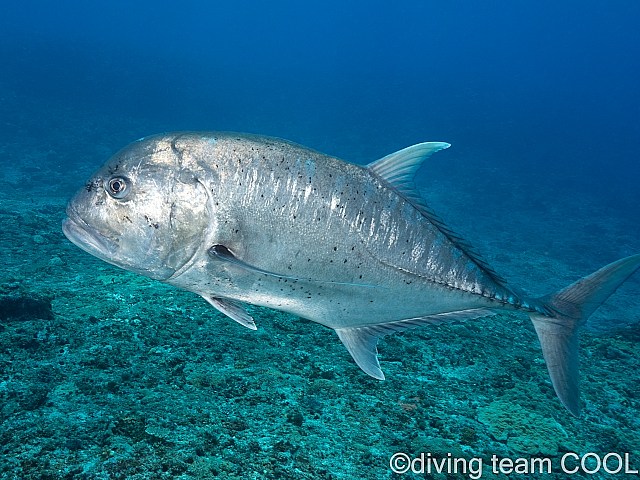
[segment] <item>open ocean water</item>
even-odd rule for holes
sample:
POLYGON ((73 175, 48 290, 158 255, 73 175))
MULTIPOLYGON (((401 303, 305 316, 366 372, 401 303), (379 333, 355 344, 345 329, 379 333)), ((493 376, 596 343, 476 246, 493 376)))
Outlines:
POLYGON ((377 345, 385 382, 364 375, 331 330, 303 319, 265 308, 249 307, 259 329, 251 332, 214 310, 198 296, 108 265, 71 244, 60 231, 67 201, 113 153, 142 136, 173 130, 226 130, 278 136, 355 163, 365 164, 422 141, 447 141, 453 146, 432 156, 418 173, 418 186, 427 202, 451 227, 476 246, 498 273, 534 297, 553 292, 617 259, 640 252, 640 5, 634 1, 505 2, 501 1, 314 2, 123 1, 101 2, 28 0, 0 4, 0 479, 457 479, 480 478, 513 478, 631 478, 640 467, 640 274, 636 273, 593 315, 581 332, 582 416, 576 419, 565 410, 553 391, 535 333, 527 315, 514 314, 419 329, 383 338, 377 345), (398 451, 414 458, 458 459, 468 470, 394 474, 389 460, 398 451), (551 471, 535 469, 531 459, 550 459, 551 471), (492 459, 508 459, 502 472, 493 473, 492 459))

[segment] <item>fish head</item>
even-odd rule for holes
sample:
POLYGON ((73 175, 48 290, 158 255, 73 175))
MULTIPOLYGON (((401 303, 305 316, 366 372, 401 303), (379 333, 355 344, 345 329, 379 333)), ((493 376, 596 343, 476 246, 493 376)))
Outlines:
POLYGON ((118 152, 105 163, 76 194, 69 202, 66 211, 68 217, 63 220, 62 229, 68 239, 83 250, 115 266, 162 281, 167 280, 192 259, 202 246, 209 221, 208 196, 204 186, 190 170, 182 166, 182 157, 169 135, 159 135, 139 140, 118 152))

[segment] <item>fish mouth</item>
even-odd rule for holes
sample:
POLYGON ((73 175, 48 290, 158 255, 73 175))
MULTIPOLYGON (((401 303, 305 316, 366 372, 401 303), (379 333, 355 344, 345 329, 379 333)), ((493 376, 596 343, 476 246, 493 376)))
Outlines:
POLYGON ((98 232, 84 221, 71 206, 67 206, 66 212, 68 216, 62 221, 62 230, 66 237, 74 244, 85 251, 105 261, 111 261, 117 250, 118 245, 114 241, 98 232))

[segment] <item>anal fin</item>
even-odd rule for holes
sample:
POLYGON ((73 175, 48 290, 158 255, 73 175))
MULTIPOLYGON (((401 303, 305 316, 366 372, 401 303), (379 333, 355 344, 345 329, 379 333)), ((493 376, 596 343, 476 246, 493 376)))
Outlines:
POLYGON ((358 366, 366 373, 374 378, 381 380, 385 378, 378 361, 376 344, 379 338, 393 333, 428 325, 434 325, 468 320, 498 314, 498 311, 488 308, 478 308, 414 318, 378 324, 335 329, 336 333, 351 355, 358 366))
POLYGON ((367 374, 379 380, 384 380, 384 375, 380 367, 377 355, 377 348, 376 346, 379 336, 368 327, 357 327, 353 328, 335 329, 338 336, 351 355, 358 366, 367 374))
POLYGON ((252 330, 258 330, 253 319, 246 311, 243 305, 239 302, 228 299, 215 297, 211 297, 203 295, 204 299, 215 308, 222 313, 226 315, 240 324, 252 330))

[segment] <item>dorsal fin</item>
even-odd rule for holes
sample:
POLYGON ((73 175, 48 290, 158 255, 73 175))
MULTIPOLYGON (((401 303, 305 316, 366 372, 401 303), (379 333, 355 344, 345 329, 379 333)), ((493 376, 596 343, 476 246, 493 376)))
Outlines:
POLYGON ((451 145, 444 142, 424 142, 406 148, 386 156, 368 165, 367 168, 383 179, 401 193, 406 194, 410 194, 414 193, 419 197, 414 182, 414 178, 417 171, 425 160, 432 154, 443 149, 449 148, 451 145))
POLYGON ((517 296, 505 279, 497 274, 474 248, 469 242, 465 240, 446 225, 442 219, 429 207, 416 188, 414 180, 416 173, 424 161, 432 154, 440 150, 450 148, 450 144, 443 142, 424 142, 406 148, 386 156, 368 165, 368 169, 397 192, 410 203, 454 244, 461 250, 495 282, 517 296))

